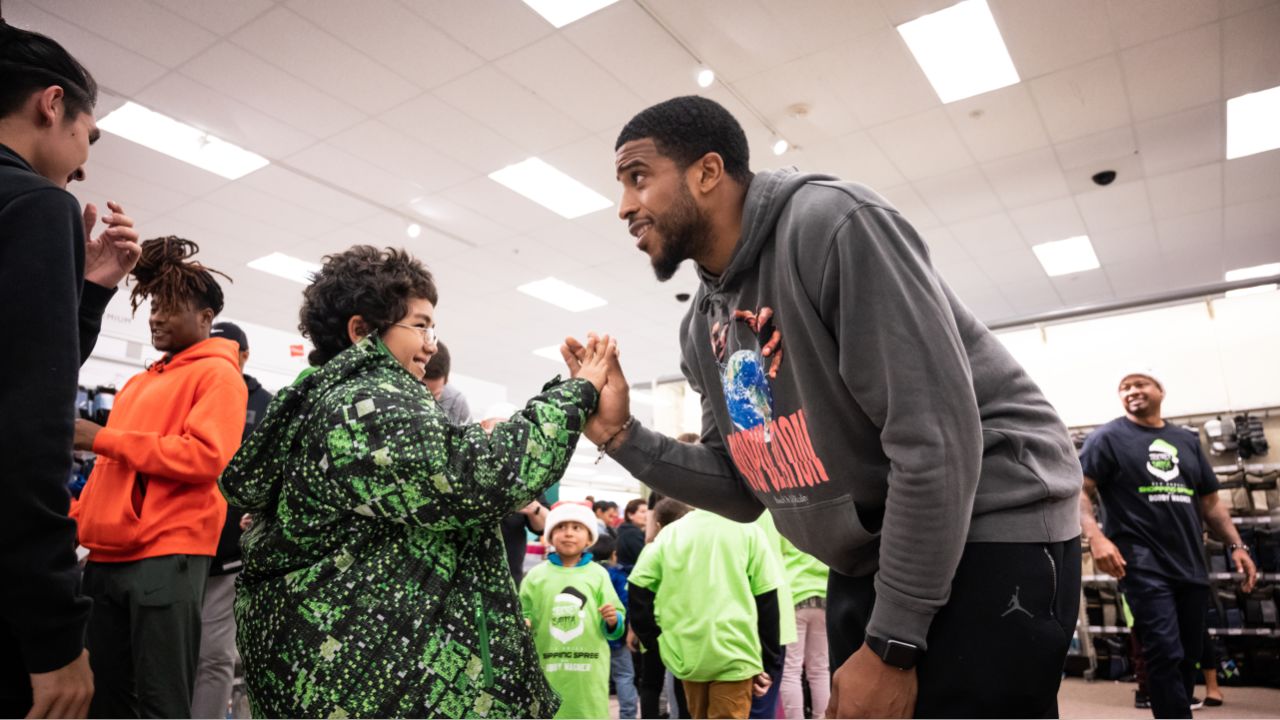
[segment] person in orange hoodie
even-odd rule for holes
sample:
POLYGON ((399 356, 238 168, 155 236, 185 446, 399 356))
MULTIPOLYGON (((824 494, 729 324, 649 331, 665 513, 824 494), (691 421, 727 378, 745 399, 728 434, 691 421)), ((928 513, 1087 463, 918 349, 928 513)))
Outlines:
POLYGON ((142 299, 151 299, 150 328, 154 347, 167 354, 120 389, 105 428, 84 420, 76 421, 75 446, 97 454, 95 467, 71 515, 77 520, 79 544, 90 550, 84 576, 84 590, 94 601, 87 638, 96 689, 89 717, 191 717, 191 697, 198 660, 204 587, 227 507, 215 481, 240 446, 248 393, 238 367, 238 347, 234 341, 209 337, 213 320, 223 307, 223 294, 209 269, 187 259, 198 251, 197 244, 174 236, 147 240, 133 275, 136 281, 131 298, 135 312, 142 299))

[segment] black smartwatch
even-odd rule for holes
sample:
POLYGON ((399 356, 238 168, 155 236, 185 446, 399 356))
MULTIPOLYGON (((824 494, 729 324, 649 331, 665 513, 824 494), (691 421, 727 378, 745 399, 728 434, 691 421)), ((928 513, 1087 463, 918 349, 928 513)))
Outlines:
POLYGON ((886 664, 904 670, 909 670, 914 668, 923 656, 923 651, 916 645, 893 639, 887 639, 867 634, 865 641, 867 646, 886 664))

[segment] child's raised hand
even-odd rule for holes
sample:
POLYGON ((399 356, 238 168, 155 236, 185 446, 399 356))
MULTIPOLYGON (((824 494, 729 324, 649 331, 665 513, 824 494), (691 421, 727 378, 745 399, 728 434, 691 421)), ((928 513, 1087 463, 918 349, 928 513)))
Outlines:
MULTIPOLYGON (((581 355, 575 357, 580 362, 572 376, 584 379, 592 383, 598 391, 604 387, 610 368, 611 359, 617 352, 616 341, 608 335, 597 337, 591 335, 581 355)), ((562 347, 562 354, 566 354, 566 350, 562 347)))
POLYGON ((610 628, 616 627, 618 620, 618 613, 615 607, 610 604, 606 604, 601 607, 599 611, 602 618, 610 628))

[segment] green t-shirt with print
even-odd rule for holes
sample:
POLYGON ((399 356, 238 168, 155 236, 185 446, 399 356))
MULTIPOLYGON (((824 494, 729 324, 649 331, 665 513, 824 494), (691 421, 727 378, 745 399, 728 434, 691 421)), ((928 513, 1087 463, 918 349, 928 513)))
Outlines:
MULTIPOLYGON (((794 605, 814 597, 826 598, 829 571, 828 567, 815 557, 801 551, 774 529, 773 531, 777 538, 781 552, 784 575, 789 586, 794 605)), ((770 514, 765 511, 760 522, 764 524, 763 518, 769 517, 769 527, 773 527, 770 514)))
POLYGON ((662 632, 658 643, 663 664, 679 679, 700 682, 745 680, 762 672, 761 646, 758 634, 755 596, 778 589, 783 573, 774 553, 769 552, 769 540, 760 526, 735 522, 710 512, 695 510, 663 529, 654 542, 646 546, 630 576, 629 583, 655 592, 655 615, 662 632))
POLYGON ((609 711, 610 640, 617 640, 625 634, 625 610, 614 589, 606 569, 585 555, 585 561, 574 567, 565 567, 549 560, 534 567, 523 579, 519 593, 523 615, 531 624, 540 661, 545 677, 563 701, 555 718, 608 718, 609 711), (598 611, 607 603, 618 609, 618 623, 610 632, 598 611))
POLYGON ((795 614, 795 605, 798 601, 794 596, 794 590, 791 586, 790 579, 786 572, 785 555, 785 540, 778 531, 770 513, 766 509, 755 523, 764 531, 769 541, 768 546, 771 552, 775 553, 775 558, 779 566, 783 570, 777 591, 779 620, 779 643, 784 646, 797 642, 798 636, 795 614))

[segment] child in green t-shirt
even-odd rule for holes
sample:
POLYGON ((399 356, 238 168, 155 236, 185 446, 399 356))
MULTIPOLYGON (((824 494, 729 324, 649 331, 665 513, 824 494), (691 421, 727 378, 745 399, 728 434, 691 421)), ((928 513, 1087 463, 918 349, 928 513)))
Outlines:
POLYGON ((519 588, 523 615, 532 628, 543 671, 552 687, 563 699, 556 718, 605 718, 609 716, 610 640, 620 639, 626 631, 624 612, 606 569, 594 562, 588 549, 598 540, 597 520, 588 505, 572 502, 561 502, 554 505, 546 520, 546 537, 555 551, 527 574, 519 588))

